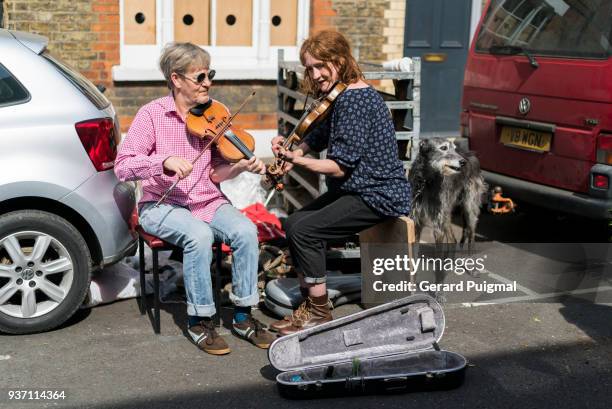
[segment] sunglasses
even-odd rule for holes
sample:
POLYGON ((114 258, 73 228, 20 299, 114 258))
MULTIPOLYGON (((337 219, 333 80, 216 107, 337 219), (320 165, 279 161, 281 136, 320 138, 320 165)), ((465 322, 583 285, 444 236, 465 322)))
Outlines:
POLYGON ((211 70, 207 73, 204 72, 199 74, 198 75, 195 79, 180 73, 177 74, 181 76, 183 76, 182 77, 191 81, 195 84, 197 85, 201 85, 208 78, 211 82, 215 76, 216 72, 215 70, 211 70))

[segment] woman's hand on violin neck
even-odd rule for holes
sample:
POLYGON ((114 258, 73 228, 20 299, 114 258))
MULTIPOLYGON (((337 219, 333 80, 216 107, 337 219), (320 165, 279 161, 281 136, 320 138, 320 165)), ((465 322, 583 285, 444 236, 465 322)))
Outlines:
POLYGON ((175 156, 171 156, 164 160, 163 165, 164 169, 169 172, 173 174, 178 174, 179 179, 183 179, 187 177, 191 173, 193 169, 193 165, 188 161, 180 157, 175 156))
POLYGON ((301 154, 301 150, 297 149, 299 150, 292 151, 281 147, 281 148, 278 153, 278 157, 283 160, 291 164, 294 162, 294 159, 300 156, 304 156, 301 154))
POLYGON ((264 163, 258 158, 253 156, 251 159, 242 159, 235 165, 242 171, 248 171, 254 173, 264 175, 266 167, 264 163))
POLYGON ((294 167, 295 159, 304 156, 304 153, 302 149, 298 148, 292 151, 281 148, 278 154, 279 160, 280 158, 282 162, 282 166, 280 167, 280 171, 279 175, 284 175, 288 173, 294 167))
POLYGON ((286 161, 283 161, 281 166, 280 171, 278 175, 281 176, 285 175, 285 174, 289 173, 294 166, 294 164, 286 161))

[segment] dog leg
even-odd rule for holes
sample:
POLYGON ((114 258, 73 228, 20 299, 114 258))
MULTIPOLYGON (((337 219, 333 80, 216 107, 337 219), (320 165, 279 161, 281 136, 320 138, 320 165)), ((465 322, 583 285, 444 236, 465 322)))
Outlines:
MULTIPOLYGON (((467 243, 467 258, 472 258, 473 249, 474 233, 473 227, 470 220, 468 219, 466 211, 462 208, 462 218, 463 222, 462 231, 462 236, 460 244, 460 249, 464 250, 467 243)), ((467 273, 473 276, 473 268, 465 267, 467 273)))
MULTIPOLYGON (((435 238, 434 251, 433 256, 442 260, 446 258, 447 249, 446 248, 446 244, 444 238, 444 233, 440 226, 434 226, 434 240, 435 238)), ((444 269, 443 265, 438 266, 437 264, 434 264, 434 283, 439 284, 444 283, 447 274, 444 269)), ((437 301, 442 304, 448 301, 442 291, 435 291, 430 291, 429 294, 431 296, 437 301)))
POLYGON ((469 252, 470 233, 467 219, 465 209, 462 209, 462 222, 463 220, 462 229, 462 235, 461 240, 459 245, 462 250, 467 242, 468 244, 468 250, 469 252))
POLYGON ((445 242, 445 231, 442 226, 441 226, 434 224, 433 227, 433 231, 434 239, 436 246, 437 247, 445 242))
POLYGON ((434 224, 433 228, 433 232, 435 244, 435 251, 434 256, 443 259, 447 257, 448 253, 447 243, 446 236, 446 231, 443 226, 437 225, 434 224))
POLYGON ((449 215, 446 219, 444 225, 444 237, 445 253, 445 257, 454 258, 456 249, 457 241, 452 229, 452 220, 451 222, 450 211, 449 215))

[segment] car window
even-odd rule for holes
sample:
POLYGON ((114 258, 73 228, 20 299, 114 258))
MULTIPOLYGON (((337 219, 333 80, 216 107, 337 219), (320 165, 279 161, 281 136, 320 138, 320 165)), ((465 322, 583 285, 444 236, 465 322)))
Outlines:
POLYGON ((492 0, 476 43, 476 52, 488 52, 492 46, 515 46, 523 48, 532 54, 564 57, 604 59, 610 56, 611 47, 612 7, 612 0, 492 0))
POLYGON ((51 55, 48 50, 45 50, 42 55, 49 62, 93 103, 99 109, 103 109, 110 105, 110 101, 85 77, 76 70, 66 63, 51 55))
POLYGON ((20 104, 26 102, 31 98, 28 92, 16 78, 0 63, 0 107, 4 106, 20 104))

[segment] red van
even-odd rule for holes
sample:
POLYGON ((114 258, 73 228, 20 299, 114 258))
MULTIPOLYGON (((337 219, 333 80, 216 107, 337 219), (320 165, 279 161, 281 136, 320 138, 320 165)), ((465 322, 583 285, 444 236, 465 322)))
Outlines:
POLYGON ((504 187, 504 195, 523 202, 596 219, 612 219, 612 34, 612 0, 489 0, 470 50, 465 72, 461 119, 462 136, 468 137, 470 149, 476 151, 486 179, 491 184, 504 187))

